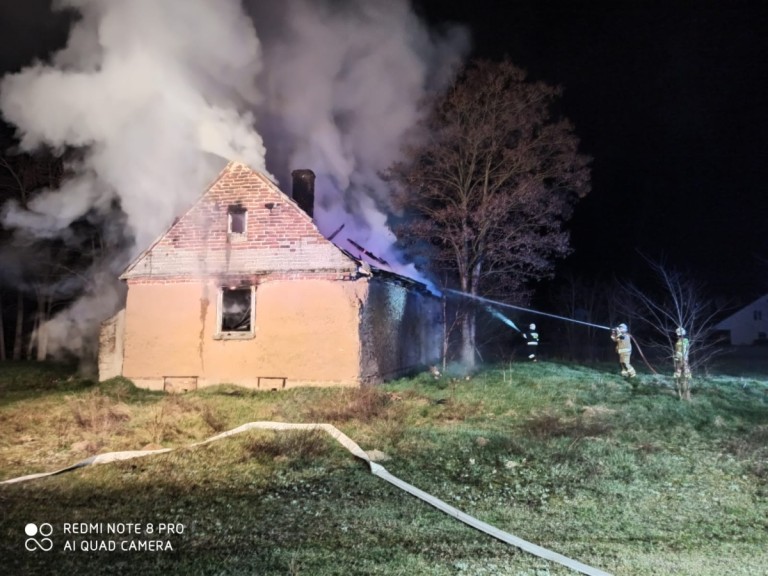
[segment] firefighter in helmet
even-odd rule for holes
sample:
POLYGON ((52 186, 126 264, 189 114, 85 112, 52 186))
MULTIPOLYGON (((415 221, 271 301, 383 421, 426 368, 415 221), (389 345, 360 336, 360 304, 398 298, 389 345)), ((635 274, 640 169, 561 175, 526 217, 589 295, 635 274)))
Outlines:
POLYGON ((539 341, 539 334, 536 330, 536 326, 533 322, 529 326, 529 334, 522 334, 527 341, 527 345, 529 353, 528 355, 528 359, 533 362, 537 362, 537 357, 536 355, 538 347, 539 341))
POLYGON ((676 330, 677 339, 675 343, 674 362, 674 375, 675 379, 683 378, 687 380, 691 378, 691 372, 689 364, 689 339, 687 338, 686 331, 683 327, 678 327, 676 330))
POLYGON ((621 376, 632 378, 636 375, 636 371, 631 365, 630 361, 632 349, 631 338, 626 324, 622 323, 611 330, 611 338, 616 344, 616 350, 619 356, 619 361, 621 368, 621 376))

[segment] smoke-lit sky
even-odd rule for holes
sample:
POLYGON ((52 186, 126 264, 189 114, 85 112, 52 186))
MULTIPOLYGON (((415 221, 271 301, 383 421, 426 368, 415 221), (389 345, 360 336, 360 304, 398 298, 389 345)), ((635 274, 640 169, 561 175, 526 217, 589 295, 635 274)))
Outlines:
POLYGON ((236 157, 257 168, 264 167, 287 188, 289 170, 305 166, 317 171, 321 229, 329 234, 342 220, 358 242, 387 257, 387 239, 366 235, 385 221, 387 191, 375 174, 398 156, 399 137, 416 120, 416 103, 424 92, 445 82, 452 65, 467 54, 492 58, 508 56, 538 79, 564 86, 563 112, 574 121, 586 153, 594 155, 593 193, 578 206, 572 225, 575 253, 566 263, 584 272, 630 276, 643 270, 637 251, 701 273, 719 289, 739 299, 768 290, 768 235, 766 230, 768 165, 768 108, 763 104, 768 82, 768 6, 758 1, 727 2, 547 0, 415 0, 415 13, 409 1, 319 0, 252 1, 222 0, 61 0, 86 16, 71 31, 72 18, 49 9, 50 0, 30 0, 0 4, 0 109, 18 127, 26 145, 90 145, 90 151, 80 177, 68 183, 66 203, 59 194, 41 197, 36 208, 48 217, 29 219, 6 208, 3 218, 38 234, 49 234, 88 208, 107 209, 110 198, 119 197, 140 250, 199 192, 226 157, 236 157))

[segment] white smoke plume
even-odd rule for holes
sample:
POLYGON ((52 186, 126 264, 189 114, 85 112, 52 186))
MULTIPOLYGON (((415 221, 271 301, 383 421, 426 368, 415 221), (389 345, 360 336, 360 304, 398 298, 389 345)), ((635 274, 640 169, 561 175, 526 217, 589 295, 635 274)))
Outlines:
POLYGON ((393 235, 386 228, 387 190, 377 174, 398 158, 402 135, 418 120, 418 102, 427 90, 443 84, 467 47, 467 37, 460 30, 434 36, 414 14, 408 0, 279 0, 242 3, 238 0, 58 0, 57 8, 77 12, 66 46, 49 58, 3 78, 0 84, 0 113, 15 126, 23 149, 31 151, 41 146, 82 149, 84 155, 60 189, 41 192, 26 210, 10 203, 2 209, 3 225, 27 236, 50 238, 64 233, 72 222, 85 215, 107 215, 117 201, 125 214, 126 234, 135 240, 129 251, 103 259, 106 266, 93 269, 85 298, 54 318, 49 324, 49 349, 82 353, 97 331, 99 323, 117 310, 116 277, 129 260, 154 240, 201 192, 228 160, 236 159, 269 174, 269 168, 287 192, 290 188, 290 169, 309 168, 317 173, 318 225, 327 234, 344 222, 345 232, 374 252, 393 258, 393 235))
MULTIPOLYGON (((278 13, 264 8, 264 3, 253 2, 254 20, 264 42, 265 69, 263 86, 266 103, 262 123, 269 148, 268 163, 285 183, 290 169, 309 168, 317 174, 315 218, 323 234, 330 235, 344 223, 344 229, 335 241, 341 245, 347 236, 392 263, 400 261, 394 246, 395 237, 386 226, 389 188, 378 175, 399 158, 404 134, 414 127, 419 117, 419 104, 428 91, 437 91, 449 81, 469 46, 467 33, 458 27, 435 34, 415 15, 408 0, 369 1, 349 0, 284 0, 278 13), (275 147, 279 152, 276 166, 272 161, 275 147)), ((417 274, 398 265, 399 272, 417 274)))
POLYGON ((0 87, 0 108, 5 119, 19 128, 22 148, 32 150, 41 145, 88 147, 87 157, 78 175, 53 194, 45 194, 33 208, 39 214, 53 217, 48 223, 64 227, 90 208, 106 205, 117 194, 138 247, 148 245, 198 194, 223 165, 222 159, 237 158, 263 171, 265 151, 261 138, 253 129, 253 116, 243 110, 260 102, 255 82, 261 69, 261 49, 253 27, 236 0, 62 0, 59 6, 75 9, 83 16, 73 27, 67 46, 53 56, 51 64, 37 64, 4 78, 0 87), (61 218, 60 205, 69 206, 67 218, 61 218))

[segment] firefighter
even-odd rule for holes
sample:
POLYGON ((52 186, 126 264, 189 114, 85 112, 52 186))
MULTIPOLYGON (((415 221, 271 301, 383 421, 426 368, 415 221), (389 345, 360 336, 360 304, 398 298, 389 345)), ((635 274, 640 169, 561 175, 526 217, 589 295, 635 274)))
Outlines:
POLYGON ((527 340, 528 352, 529 350, 528 358, 530 361, 535 362, 537 361, 536 353, 538 348, 539 340, 539 334, 536 330, 536 326, 533 322, 529 326, 529 334, 523 334, 523 337, 527 340))
POLYGON ((628 332, 627 324, 621 323, 615 328, 611 330, 611 338, 616 344, 616 350, 619 356, 619 361, 621 368, 621 376, 632 378, 636 375, 636 371, 631 365, 630 361, 632 349, 631 340, 631 336, 628 332))
POLYGON ((677 339, 675 344, 674 363, 674 378, 678 380, 682 378, 688 381, 691 377, 691 372, 689 364, 689 339, 687 338, 686 331, 683 327, 678 327, 676 330, 677 339))

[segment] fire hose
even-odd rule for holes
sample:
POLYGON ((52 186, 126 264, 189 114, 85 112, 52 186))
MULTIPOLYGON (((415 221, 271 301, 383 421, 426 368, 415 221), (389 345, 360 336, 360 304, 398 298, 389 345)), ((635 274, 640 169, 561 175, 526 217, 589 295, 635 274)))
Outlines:
POLYGON ((640 355, 645 363, 654 375, 658 375, 658 373, 647 360, 642 350, 642 349, 637 341, 634 336, 630 335, 632 341, 635 345, 640 355))
MULTIPOLYGON (((600 329, 612 330, 611 328, 602 325, 591 323, 527 308, 501 302, 494 302, 488 299, 468 294, 453 290, 448 291, 478 300, 488 302, 492 302, 497 305, 511 308, 562 320, 576 323, 600 329)), ((486 310, 491 314, 520 333, 523 333, 512 321, 490 305, 486 305, 486 310)), ((635 338, 630 333, 630 338, 635 345, 640 355, 644 362, 654 375, 659 375, 647 359, 644 354, 641 347, 635 338)))
MULTIPOLYGON (((611 574, 587 565, 527 541, 479 520, 461 511, 441 500, 390 474, 384 467, 377 463, 351 439, 331 424, 313 423, 251 422, 188 446, 193 447, 203 445, 254 429, 267 430, 320 430, 326 432, 356 457, 365 461, 368 465, 371 473, 456 519, 499 540, 539 557, 562 565, 588 576, 612 576, 611 574)), ((114 452, 96 455, 62 469, 52 472, 33 474, 3 481, 0 484, 13 484, 56 475, 91 465, 100 464, 170 452, 171 448, 154 450, 114 452)))

